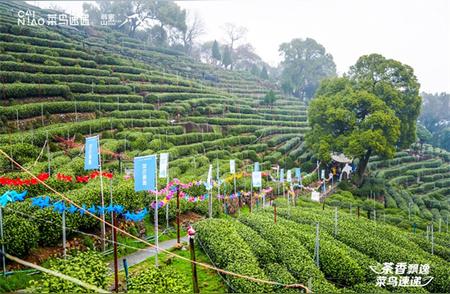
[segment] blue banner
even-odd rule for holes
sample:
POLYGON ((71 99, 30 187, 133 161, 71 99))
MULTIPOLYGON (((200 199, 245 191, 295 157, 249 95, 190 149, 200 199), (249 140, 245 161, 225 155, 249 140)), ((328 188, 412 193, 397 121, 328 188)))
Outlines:
POLYGON ((301 173, 301 169, 299 168, 295 168, 295 176, 300 182, 301 173))
POLYGON ((86 138, 85 145, 85 156, 84 169, 86 170, 99 169, 99 149, 98 151, 99 143, 98 141, 99 137, 97 136, 93 136, 95 137, 90 137, 86 138))
POLYGON ((254 171, 256 172, 260 171, 260 169, 259 162, 255 162, 254 165, 254 171))
POLYGON ((156 191, 156 155, 148 155, 150 156, 134 157, 134 175, 135 191, 156 191))
POLYGON ((280 172, 280 182, 284 182, 284 169, 281 169, 280 172))

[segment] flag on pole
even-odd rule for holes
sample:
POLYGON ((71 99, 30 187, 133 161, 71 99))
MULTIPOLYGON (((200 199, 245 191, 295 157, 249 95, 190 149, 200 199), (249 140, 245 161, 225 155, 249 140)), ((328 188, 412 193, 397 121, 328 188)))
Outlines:
POLYGON ((280 182, 283 183, 284 181, 284 169, 281 169, 280 172, 280 182))
POLYGON ((212 186, 212 164, 210 164, 208 174, 207 180, 206 187, 207 190, 211 190, 212 186))
POLYGON ((301 185, 301 168, 296 168, 295 171, 295 176, 298 180, 298 181, 301 185))
POLYGON ((135 191, 156 191, 156 172, 157 160, 156 155, 148 155, 150 156, 134 157, 134 175, 135 191))
POLYGON ((253 187, 262 187, 262 175, 260 171, 255 171, 253 172, 252 173, 252 181, 253 187))
POLYGON ((168 162, 169 154, 167 153, 161 153, 160 155, 159 172, 159 178, 167 178, 168 174, 168 162))
POLYGON ((287 180, 286 178, 287 182, 291 183, 292 181, 292 179, 291 170, 287 170, 287 180))
POLYGON ((325 171, 323 168, 321 171, 321 179, 325 179, 325 171))
POLYGON ((220 175, 219 162, 217 159, 216 164, 216 178, 218 183, 219 183, 220 175))
POLYGON ((255 162, 254 165, 254 171, 260 171, 260 169, 259 162, 255 162))
POLYGON ((90 137, 86 138, 85 145, 85 156, 84 169, 87 170, 98 169, 99 167, 99 137, 97 136, 92 136, 94 137, 90 137))
POLYGON ((230 160, 230 172, 231 174, 235 174, 235 160, 230 160))

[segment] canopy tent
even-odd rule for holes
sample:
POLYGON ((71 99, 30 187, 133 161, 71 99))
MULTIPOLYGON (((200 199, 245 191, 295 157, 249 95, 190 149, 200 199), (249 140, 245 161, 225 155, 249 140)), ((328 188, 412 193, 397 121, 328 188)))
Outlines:
POLYGON ((343 163, 349 163, 349 165, 352 161, 353 160, 348 158, 342 153, 338 154, 336 153, 332 153, 331 156, 332 160, 336 162, 343 163))

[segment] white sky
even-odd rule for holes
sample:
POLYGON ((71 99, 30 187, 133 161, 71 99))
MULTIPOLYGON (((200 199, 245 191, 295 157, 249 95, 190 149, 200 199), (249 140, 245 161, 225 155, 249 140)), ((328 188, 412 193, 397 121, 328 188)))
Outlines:
MULTIPOLYGON (((216 39, 220 41, 224 40, 223 24, 230 22, 246 27, 248 31, 245 41, 251 43, 259 55, 271 65, 276 65, 280 60, 278 49, 280 44, 295 38, 311 37, 323 45, 333 55, 339 74, 346 72, 350 65, 354 64, 360 55, 374 53, 380 53, 386 57, 398 60, 413 67, 421 85, 421 90, 428 92, 450 92, 450 0, 240 0, 217 1, 177 1, 178 5, 193 14, 197 13, 205 25, 206 34, 201 37, 202 41, 216 39)), ((57 6, 66 9, 67 12, 79 15, 82 10, 82 3, 87 1, 55 1, 57 6)), ((53 1, 26 1, 31 4, 46 7, 53 1)))

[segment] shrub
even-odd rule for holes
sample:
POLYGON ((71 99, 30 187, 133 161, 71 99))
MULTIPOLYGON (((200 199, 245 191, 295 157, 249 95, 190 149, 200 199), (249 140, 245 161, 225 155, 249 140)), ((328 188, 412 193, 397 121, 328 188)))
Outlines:
MULTIPOLYGON (((249 246, 239 235, 234 228, 228 225, 229 221, 221 219, 211 219, 196 223, 194 226, 197 231, 197 237, 201 246, 213 260, 218 267, 223 268, 236 273, 251 276, 256 278, 267 279, 264 273, 259 267, 258 263, 249 246)), ((252 293, 270 292, 271 287, 265 284, 256 283, 245 279, 237 278, 228 275, 227 278, 231 284, 233 292, 252 293)))
POLYGON ((37 84, 28 84, 15 83, 11 84, 3 84, 3 99, 18 98, 39 97, 58 96, 67 97, 70 92, 70 88, 65 85, 59 85, 37 84))
POLYGON ((191 293, 191 290, 185 276, 182 275, 178 272, 167 267, 161 267, 157 269, 151 267, 144 270, 135 275, 131 275, 129 279, 128 292, 131 293, 191 293))
POLYGON ((49 74, 79 74, 99 76, 109 76, 110 72, 108 71, 96 69, 71 66, 59 66, 39 65, 28 63, 21 63, 9 61, 1 63, 1 69, 4 71, 15 71, 35 73, 39 72, 49 74))
POLYGON ((281 225, 273 223, 273 220, 256 214, 247 215, 239 217, 239 220, 259 232, 260 235, 272 245, 278 254, 278 257, 281 262, 298 281, 299 282, 306 284, 311 277, 313 281, 313 292, 327 293, 336 292, 335 287, 327 281, 320 270, 316 266, 313 260, 309 255, 308 251, 303 247, 302 243, 293 236, 291 232, 281 225))
MULTIPOLYGON (((90 250, 85 252, 80 252, 76 255, 68 256, 67 259, 55 259, 50 261, 50 269, 78 279, 89 284, 105 289, 107 285, 108 269, 100 254, 90 250)), ((36 293, 62 293, 89 292, 88 290, 69 281, 44 273, 42 280, 34 280, 30 282, 31 286, 29 291, 36 293)))
POLYGON ((3 224, 5 248, 6 252, 18 257, 23 257, 28 255, 31 249, 36 247, 38 242, 39 237, 39 233, 37 225, 35 223, 28 220, 15 214, 8 214, 3 216, 3 224))

